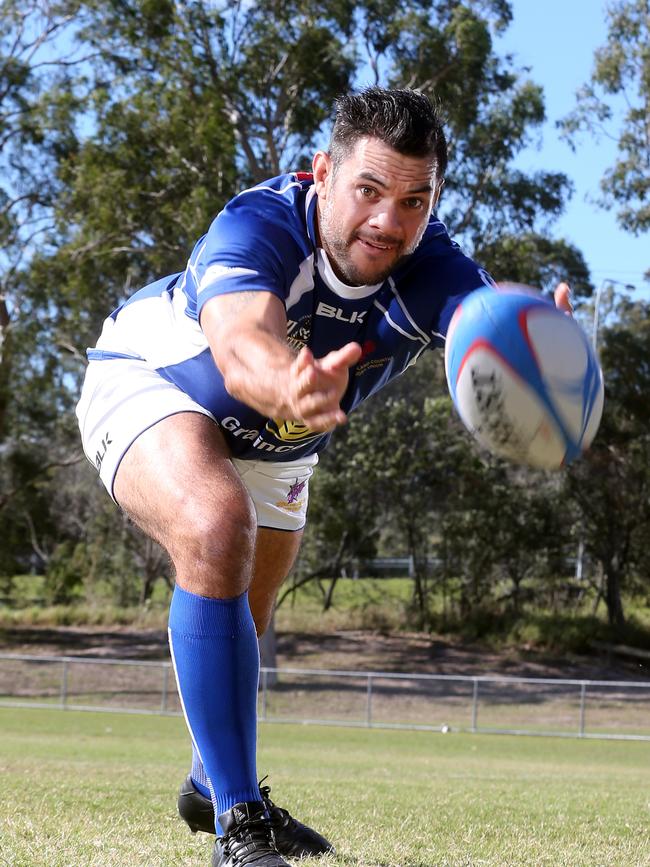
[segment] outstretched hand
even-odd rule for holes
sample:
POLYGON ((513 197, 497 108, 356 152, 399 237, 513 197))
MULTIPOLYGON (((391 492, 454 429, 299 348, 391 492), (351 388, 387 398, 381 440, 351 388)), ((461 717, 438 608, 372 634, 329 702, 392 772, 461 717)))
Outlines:
POLYGON ((340 407, 340 402, 347 388, 349 376, 349 368, 358 362, 362 352, 361 346, 357 343, 349 343, 339 349, 331 352, 319 359, 314 358, 313 354, 307 347, 303 347, 290 368, 289 399, 293 419, 302 422, 315 431, 328 431, 347 420, 347 416, 340 407))
POLYGON ((554 291, 554 298, 556 307, 569 315, 573 315, 573 306, 571 302, 571 291, 568 283, 564 282, 560 282, 554 291))

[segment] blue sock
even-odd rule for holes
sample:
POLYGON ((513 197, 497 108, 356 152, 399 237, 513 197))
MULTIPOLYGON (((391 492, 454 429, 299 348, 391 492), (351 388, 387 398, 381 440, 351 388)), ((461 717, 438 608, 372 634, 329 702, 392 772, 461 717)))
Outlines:
POLYGON ((192 765, 190 775, 193 783, 196 789, 207 798, 211 797, 209 789, 209 781, 201 760, 194 745, 192 745, 192 765))
POLYGON ((256 769, 256 726, 259 655, 256 633, 246 593, 234 599, 213 599, 192 594, 176 586, 172 599, 169 617, 169 643, 183 709, 194 747, 204 767, 216 817, 239 802, 260 800, 256 769))

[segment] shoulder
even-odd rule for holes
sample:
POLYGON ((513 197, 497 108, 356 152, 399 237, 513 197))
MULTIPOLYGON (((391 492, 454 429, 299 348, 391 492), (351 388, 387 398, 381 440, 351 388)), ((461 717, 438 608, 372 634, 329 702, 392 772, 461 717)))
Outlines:
POLYGON ((414 309, 419 310, 426 323, 426 329, 437 341, 443 340, 453 311, 463 298, 471 292, 485 285, 495 285, 492 277, 482 266, 466 255, 458 243, 453 240, 442 222, 433 217, 430 221, 420 244, 416 250, 395 272, 393 276, 396 289, 404 298, 409 300, 414 309))
POLYGON ((312 180, 293 174, 279 176, 245 190, 234 197, 212 223, 205 238, 205 255, 212 259, 224 260, 245 258, 249 261, 265 262, 278 265, 286 259, 303 258, 314 250, 310 229, 310 213, 315 196, 312 180))
POLYGON ((314 244, 310 220, 315 204, 315 190, 310 176, 289 174, 276 177, 243 191, 233 198, 213 221, 207 233, 196 245, 188 264, 187 285, 194 285, 199 309, 215 294, 242 291, 270 291, 284 300, 303 263, 313 255, 314 244))
POLYGON ((220 232, 230 223, 268 231, 278 229, 302 235, 308 230, 308 211, 313 192, 313 180, 302 175, 292 173, 279 176, 251 187, 241 192, 233 198, 211 224, 220 232))
POLYGON ((434 216, 430 221, 417 249, 395 272, 394 277, 397 283, 425 288, 430 294, 443 295, 451 291, 456 292, 460 289, 467 291, 480 285, 493 285, 494 281, 487 271, 478 263, 465 253, 459 244, 451 238, 444 224, 434 216))

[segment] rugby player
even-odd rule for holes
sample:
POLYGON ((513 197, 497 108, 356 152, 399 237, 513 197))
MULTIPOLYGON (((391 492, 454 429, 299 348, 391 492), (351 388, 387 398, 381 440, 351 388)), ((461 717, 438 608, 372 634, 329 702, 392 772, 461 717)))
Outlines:
MULTIPOLYGON (((212 867, 288 867, 286 859, 330 852, 331 843, 269 800, 269 788, 258 783, 256 764, 256 710, 259 668, 258 639, 270 623, 276 595, 297 554, 306 518, 309 480, 333 430, 364 400, 414 363, 423 352, 441 347, 452 312, 466 294, 492 280, 451 240, 435 213, 447 163, 447 147, 439 116, 428 98, 416 91, 371 88, 339 99, 329 147, 314 154, 311 173, 286 174, 241 192, 226 205, 194 248, 185 269, 139 290, 107 318, 96 347, 88 351, 89 364, 77 412, 85 451, 114 500, 142 530, 168 550, 177 578, 169 615, 169 642, 181 701, 193 747, 192 769, 180 790, 179 811, 193 830, 217 831, 212 867)), ((566 285, 559 290, 560 306, 568 305, 566 285)))

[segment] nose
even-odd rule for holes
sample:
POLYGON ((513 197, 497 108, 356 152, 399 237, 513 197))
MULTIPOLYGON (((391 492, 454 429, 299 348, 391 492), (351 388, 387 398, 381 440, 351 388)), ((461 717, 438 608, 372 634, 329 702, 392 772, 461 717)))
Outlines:
POLYGON ((370 227, 386 235, 397 239, 401 238, 402 232, 402 228, 397 209, 394 205, 382 201, 381 207, 371 215, 368 222, 370 227))

